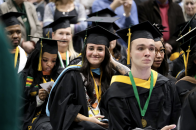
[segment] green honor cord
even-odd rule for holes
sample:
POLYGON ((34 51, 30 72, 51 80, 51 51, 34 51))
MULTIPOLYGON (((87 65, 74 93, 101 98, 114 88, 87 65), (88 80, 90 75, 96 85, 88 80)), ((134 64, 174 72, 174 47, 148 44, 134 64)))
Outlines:
POLYGON ((135 84, 131 71, 130 70, 129 75, 133 88, 135 97, 138 103, 140 110, 142 118, 143 117, 144 117, 148 107, 151 95, 153 88, 153 74, 151 70, 151 75, 150 88, 149 95, 147 99, 143 109, 141 107, 140 100, 136 85, 135 84))

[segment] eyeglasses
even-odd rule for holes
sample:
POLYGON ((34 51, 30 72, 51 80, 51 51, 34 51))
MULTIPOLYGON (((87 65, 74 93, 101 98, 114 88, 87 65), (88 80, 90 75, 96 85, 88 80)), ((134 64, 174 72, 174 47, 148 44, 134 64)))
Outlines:
POLYGON ((159 49, 155 48, 155 55, 157 55, 159 51, 160 55, 163 55, 165 52, 165 48, 163 48, 159 49))

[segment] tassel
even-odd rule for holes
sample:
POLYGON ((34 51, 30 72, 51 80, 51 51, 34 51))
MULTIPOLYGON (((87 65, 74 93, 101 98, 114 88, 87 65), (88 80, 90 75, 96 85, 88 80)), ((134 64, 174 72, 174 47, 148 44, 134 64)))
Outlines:
POLYGON ((185 76, 187 76, 187 69, 188 63, 189 53, 191 52, 190 48, 190 44, 188 47, 188 50, 186 51, 187 53, 186 63, 185 70, 185 76))
POLYGON ((19 51, 19 47, 16 47, 15 55, 14 62, 14 67, 16 67, 18 56, 19 51))
POLYGON ((38 67, 38 71, 42 71, 41 61, 42 59, 42 50, 43 44, 42 46, 42 41, 41 39, 40 46, 41 46, 39 59, 38 67))
POLYGON ((191 27, 189 27, 189 31, 191 31, 191 27))
POLYGON ((45 35, 49 38, 50 38, 50 33, 49 35, 50 31, 47 31, 49 32, 45 35))
POLYGON ((127 65, 130 65, 130 46, 131 38, 132 32, 131 34, 131 29, 130 28, 128 29, 129 33, 127 34, 128 38, 128 48, 127 61, 127 65))

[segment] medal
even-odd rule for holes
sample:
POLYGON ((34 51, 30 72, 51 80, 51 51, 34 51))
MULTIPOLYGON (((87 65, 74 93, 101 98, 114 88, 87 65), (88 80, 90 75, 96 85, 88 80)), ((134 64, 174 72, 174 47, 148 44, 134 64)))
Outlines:
POLYGON ((151 74, 150 85, 149 95, 146 101, 143 110, 141 107, 140 100, 136 85, 131 72, 130 70, 129 75, 132 85, 135 97, 138 103, 138 104, 141 114, 142 117, 141 121, 143 128, 147 126, 147 121, 144 119, 143 118, 144 117, 149 104, 150 99, 153 88, 153 82, 154 84, 153 79, 153 74, 151 70, 151 74))
POLYGON ((141 121, 143 127, 144 129, 147 125, 147 121, 146 120, 142 118, 141 121))

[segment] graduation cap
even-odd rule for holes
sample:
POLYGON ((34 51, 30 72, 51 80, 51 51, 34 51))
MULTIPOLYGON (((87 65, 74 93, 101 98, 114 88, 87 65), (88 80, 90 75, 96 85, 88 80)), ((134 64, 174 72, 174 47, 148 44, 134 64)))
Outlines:
POLYGON ((164 32, 169 32, 166 30, 164 30, 166 27, 160 24, 155 24, 154 22, 153 26, 157 28, 161 33, 164 32))
POLYGON ((128 28, 122 29, 116 32, 127 44, 128 42, 128 48, 127 63, 129 66, 130 62, 130 44, 132 41, 137 39, 140 38, 154 39, 158 37, 161 37, 162 36, 158 30, 154 28, 152 24, 150 22, 146 21, 146 22, 141 23, 128 28))
POLYGON ((184 41, 182 42, 184 43, 180 45, 182 46, 180 46, 182 50, 183 50, 186 55, 185 64, 186 62, 185 67, 185 75, 187 75, 187 68, 189 55, 191 51, 192 50, 196 48, 196 34, 195 36, 196 31, 196 27, 190 31, 189 32, 182 36, 178 39, 176 40, 180 42, 184 41), (186 39, 186 41, 183 40, 186 39))
POLYGON ((54 32, 59 29, 64 28, 70 27, 70 19, 71 19, 76 16, 64 16, 66 17, 61 17, 56 20, 50 24, 42 28, 45 28, 43 29, 48 28, 52 28, 53 32, 54 32))
MULTIPOLYGON (((111 10, 107 8, 104 9, 93 13, 92 13, 87 16, 90 17, 113 17, 117 15, 111 10)), ((113 22, 112 25, 113 23, 113 29, 115 30, 119 30, 120 28, 117 24, 113 22)))
POLYGON ((178 25, 177 24, 177 28, 174 34, 173 35, 173 36, 178 37, 180 37, 180 33, 181 33, 185 26, 188 22, 183 22, 185 23, 182 23, 178 25))
MULTIPOLYGON (((36 49, 40 51, 39 60, 38 67, 38 71, 42 71, 41 61, 42 59, 42 54, 45 52, 47 52, 51 54, 58 54, 58 47, 57 40, 51 40, 53 39, 39 37, 40 38, 39 39, 36 45, 36 49)), ((37 37, 31 36, 29 37, 38 38, 38 37, 37 37)))
POLYGON ((196 19, 195 15, 196 17, 196 13, 191 19, 185 26, 182 30, 180 34, 180 36, 185 34, 191 30, 192 29, 196 27, 196 19))
POLYGON ((4 23, 6 27, 14 25, 18 25, 16 24, 20 25, 20 23, 17 18, 23 15, 25 15, 25 14, 17 12, 9 12, 7 13, 2 15, 1 18, 4 23))
POLYGON ((94 26, 87 29, 76 34, 74 34, 80 36, 86 40, 84 41, 86 44, 90 43, 97 44, 101 44, 106 46, 109 47, 110 41, 120 38, 118 36, 111 32, 98 25, 96 26, 94 26))
POLYGON ((100 25, 102 27, 106 29, 111 32, 114 32, 114 22, 120 18, 116 17, 92 17, 88 19, 85 21, 92 22, 92 26, 100 25))

